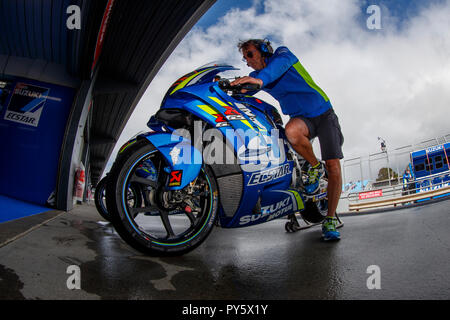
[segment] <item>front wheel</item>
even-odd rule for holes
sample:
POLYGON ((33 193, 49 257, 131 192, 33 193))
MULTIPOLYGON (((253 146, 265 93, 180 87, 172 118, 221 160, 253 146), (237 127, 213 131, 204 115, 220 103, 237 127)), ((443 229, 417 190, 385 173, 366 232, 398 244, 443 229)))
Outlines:
POLYGON ((110 182, 107 186, 106 195, 108 212, 111 213, 112 222, 116 230, 125 241, 134 248, 144 253, 155 256, 181 255, 190 251, 198 246, 205 240, 212 230, 217 217, 218 197, 217 186, 211 171, 208 167, 203 167, 195 180, 181 190, 166 190, 167 183, 169 176, 165 169, 169 166, 160 152, 146 140, 140 140, 128 149, 124 153, 113 167, 110 173, 110 182), (144 199, 142 207, 130 207, 126 200, 127 187, 130 183, 139 184, 144 199))

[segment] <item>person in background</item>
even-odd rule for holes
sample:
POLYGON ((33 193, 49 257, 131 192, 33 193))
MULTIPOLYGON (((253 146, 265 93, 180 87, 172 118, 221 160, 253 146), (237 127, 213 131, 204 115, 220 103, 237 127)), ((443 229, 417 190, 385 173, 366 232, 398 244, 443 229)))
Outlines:
POLYGON ((405 171, 402 177, 403 186, 402 189, 402 196, 407 195, 411 192, 409 191, 410 187, 410 179, 412 178, 409 167, 405 170, 405 171))

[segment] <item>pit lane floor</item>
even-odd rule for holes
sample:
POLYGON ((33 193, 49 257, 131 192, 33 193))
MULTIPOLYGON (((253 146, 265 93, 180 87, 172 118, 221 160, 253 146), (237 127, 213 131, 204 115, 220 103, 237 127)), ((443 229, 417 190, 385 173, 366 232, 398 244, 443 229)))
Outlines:
POLYGON ((303 299, 427 299, 439 300, 450 298, 450 199, 423 206, 373 214, 343 216, 342 240, 333 244, 320 241, 320 227, 316 226, 296 233, 286 233, 284 227, 286 219, 280 219, 253 227, 234 229, 215 228, 208 239, 199 248, 181 257, 169 258, 148 257, 132 249, 121 240, 110 225, 103 221, 92 204, 79 206, 71 211, 54 214, 51 219, 7 241, 0 239, 0 299, 79 299, 83 300, 106 299, 195 299, 211 300, 220 299, 233 300, 250 299, 254 300, 303 299), (67 283, 73 272, 66 273, 70 265, 79 266, 81 278, 81 289, 68 290, 67 283), (373 265, 380 267, 380 289, 368 289, 367 283, 376 284, 373 265))

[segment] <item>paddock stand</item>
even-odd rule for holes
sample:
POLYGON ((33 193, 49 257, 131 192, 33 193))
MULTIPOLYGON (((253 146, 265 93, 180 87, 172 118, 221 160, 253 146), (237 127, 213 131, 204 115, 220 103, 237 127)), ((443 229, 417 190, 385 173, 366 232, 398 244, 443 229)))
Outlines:
MULTIPOLYGON (((291 233, 310 228, 317 225, 321 225, 322 222, 313 223, 309 222, 302 218, 303 221, 305 225, 301 226, 296 216, 297 214, 302 215, 299 213, 295 213, 287 216, 287 217, 289 221, 285 223, 285 228, 288 233, 291 233)), ((336 214, 336 219, 337 217, 339 223, 336 228, 342 228, 344 224, 337 213, 336 214)))

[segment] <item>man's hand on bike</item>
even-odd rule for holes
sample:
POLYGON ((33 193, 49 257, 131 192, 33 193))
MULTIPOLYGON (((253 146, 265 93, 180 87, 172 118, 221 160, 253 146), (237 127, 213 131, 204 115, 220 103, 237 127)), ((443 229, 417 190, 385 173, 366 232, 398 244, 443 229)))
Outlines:
MULTIPOLYGON (((246 84, 250 84, 257 85, 260 89, 263 85, 263 81, 260 79, 254 78, 249 76, 245 76, 235 80, 230 83, 231 86, 236 86, 246 84)), ((250 90, 244 89, 243 90, 242 88, 241 93, 245 93, 249 91, 250 90)))

